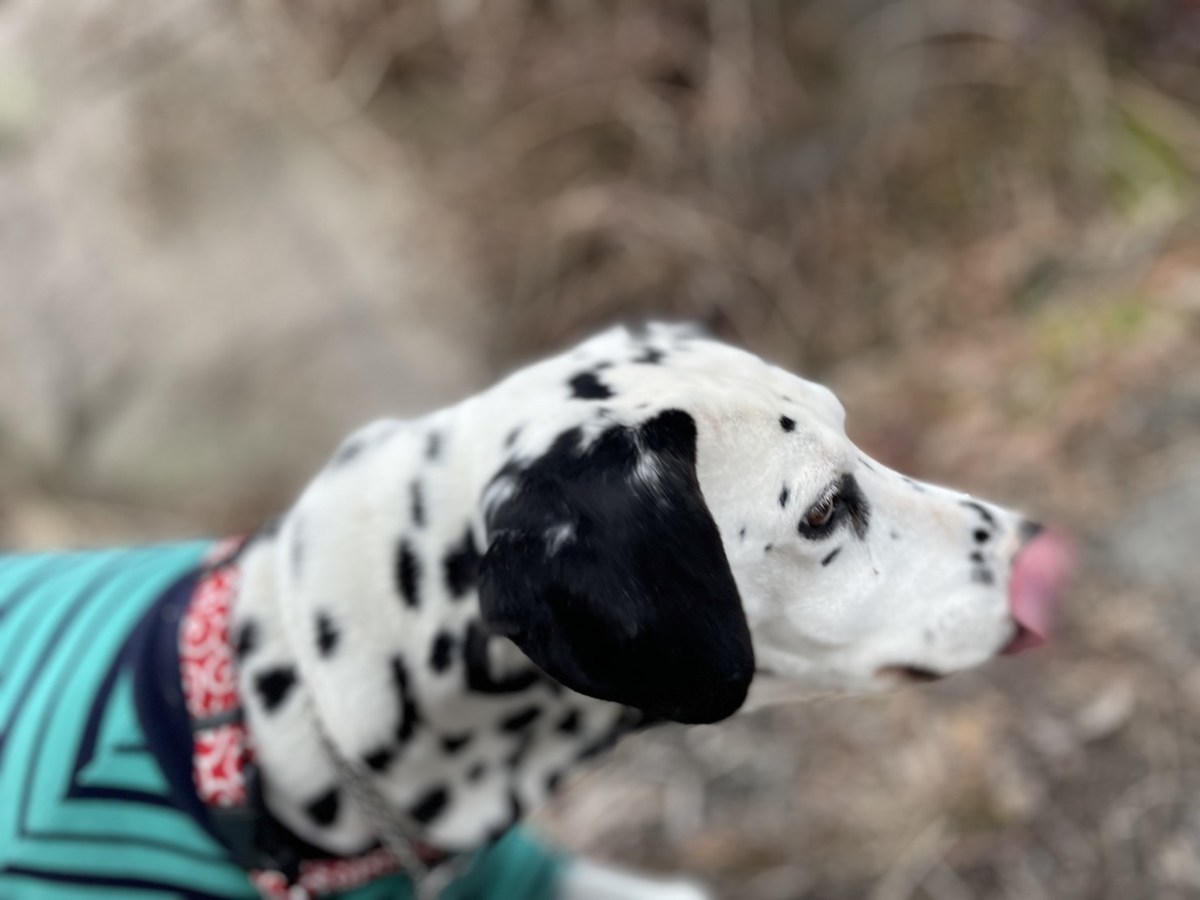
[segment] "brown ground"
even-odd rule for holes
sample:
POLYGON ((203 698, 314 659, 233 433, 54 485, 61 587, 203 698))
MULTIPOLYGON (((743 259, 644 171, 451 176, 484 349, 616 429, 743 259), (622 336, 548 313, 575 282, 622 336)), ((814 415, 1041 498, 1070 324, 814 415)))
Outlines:
MULTIPOLYGON (((851 436, 890 466, 1019 506, 1071 529, 1080 544, 1080 570, 1056 647, 925 689, 760 711, 717 727, 663 730, 630 741, 596 771, 578 779, 540 820, 570 845, 657 869, 694 871, 737 900, 1167 898, 1200 897, 1200 219, 1195 206, 1200 150, 1200 10, 1194 2, 848 2, 576 3, 536 0, 473 3, 306 0, 229 8, 230 33, 269 62, 276 115, 337 137, 338 152, 404 169, 443 204, 490 325, 475 330, 471 346, 494 371, 617 317, 656 314, 701 318, 718 332, 831 384, 847 404, 851 436)), ((154 503, 131 482, 115 493, 29 463, 0 477, 0 540, 17 546, 243 527, 287 501, 299 479, 187 487, 197 502, 154 503)), ((12 120, 13 100, 0 77, 0 139, 12 120)), ((302 444, 315 465, 333 439, 302 444)), ((214 410, 236 407, 240 392, 227 386, 214 410)), ((0 460, 14 457, 1 422, 0 460)))

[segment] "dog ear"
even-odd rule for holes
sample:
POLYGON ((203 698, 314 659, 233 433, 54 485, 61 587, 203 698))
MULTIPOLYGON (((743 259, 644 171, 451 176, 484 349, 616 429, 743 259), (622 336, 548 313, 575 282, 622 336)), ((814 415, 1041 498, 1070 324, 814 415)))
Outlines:
POLYGON ((562 434, 547 453, 517 474, 514 489, 489 512, 489 547, 481 567, 480 596, 483 619, 493 632, 506 636, 550 676, 581 693, 635 707, 661 718, 688 723, 712 722, 727 717, 742 705, 754 673, 754 656, 746 620, 718 530, 704 502, 696 474, 696 425, 690 414, 671 409, 638 427, 613 426, 584 448, 578 428, 562 434))

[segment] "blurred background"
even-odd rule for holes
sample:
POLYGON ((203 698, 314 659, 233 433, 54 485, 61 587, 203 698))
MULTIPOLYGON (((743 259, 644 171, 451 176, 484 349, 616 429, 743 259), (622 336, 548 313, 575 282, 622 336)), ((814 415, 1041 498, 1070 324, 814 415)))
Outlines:
POLYGON ((890 466, 1020 507, 1074 530, 1082 564, 1057 646, 922 690, 770 709, 714 727, 661 730, 629 741, 539 817, 569 846, 650 869, 691 871, 738 900, 1200 897, 1200 18, 1198 0, 695 0, 174 0, 7 0, 0 20, 0 547, 97 544, 245 530, 285 506, 348 430, 375 415, 423 412, 480 388, 501 372, 621 318, 686 317, 834 388, 848 407, 850 436, 890 466))

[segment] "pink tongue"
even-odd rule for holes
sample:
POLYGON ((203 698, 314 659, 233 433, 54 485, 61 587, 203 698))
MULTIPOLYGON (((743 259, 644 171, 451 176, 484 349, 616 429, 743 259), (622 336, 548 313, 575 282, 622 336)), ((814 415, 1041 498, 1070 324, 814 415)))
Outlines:
POLYGON ((1057 603, 1073 568, 1073 550, 1070 542, 1063 534, 1048 530, 1042 532, 1021 550, 1016 557, 1011 574, 1009 593, 1010 610, 1014 618, 1024 629, 1003 652, 1011 654, 1042 645, 1046 642, 1053 625, 1057 603))

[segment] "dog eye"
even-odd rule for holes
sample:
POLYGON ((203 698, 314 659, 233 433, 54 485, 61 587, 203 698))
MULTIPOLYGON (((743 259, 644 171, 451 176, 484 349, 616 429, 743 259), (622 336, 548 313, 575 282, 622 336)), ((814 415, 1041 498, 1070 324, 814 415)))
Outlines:
POLYGON ((817 503, 806 512, 804 521, 811 528, 820 528, 828 524, 833 517, 835 510, 835 496, 828 496, 817 503))

